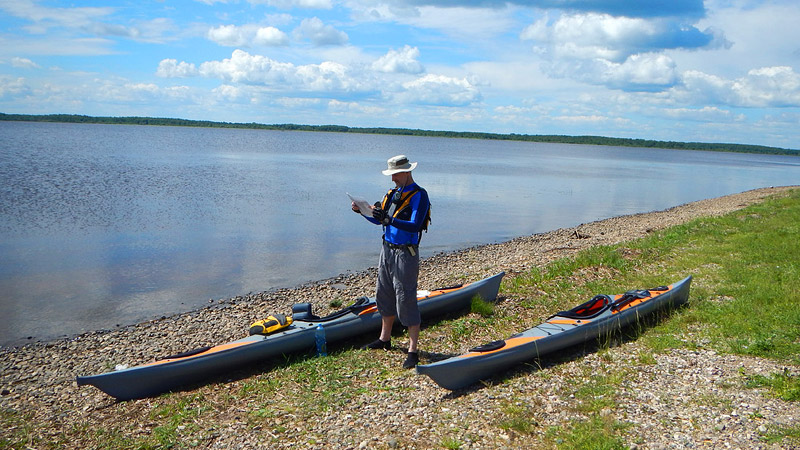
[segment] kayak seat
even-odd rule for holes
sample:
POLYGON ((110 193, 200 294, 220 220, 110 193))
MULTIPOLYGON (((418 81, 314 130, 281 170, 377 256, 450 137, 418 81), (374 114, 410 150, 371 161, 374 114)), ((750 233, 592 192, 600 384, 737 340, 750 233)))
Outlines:
POLYGON ((473 352, 477 352, 481 353, 484 352, 488 352, 496 350, 503 348, 506 344, 504 340, 497 340, 473 348, 468 351, 473 352))
POLYGON ((567 311, 562 311, 556 314, 557 316, 575 319, 590 319, 600 314, 610 306, 612 301, 611 297, 607 295, 596 295, 590 300, 567 311))
POLYGON ((319 317, 312 315, 312 307, 311 303, 295 303, 292 307, 292 316, 294 320, 301 320, 308 321, 319 317))
POLYGON ((293 305, 293 317, 297 320, 301 320, 309 322, 325 322, 350 314, 357 314, 365 308, 371 305, 371 300, 367 297, 364 296, 357 298, 353 304, 340 310, 323 317, 319 317, 311 314, 311 305, 308 303, 301 303, 293 305), (294 314, 300 314, 300 318, 296 315, 294 314), (298 312, 295 312, 295 308, 297 308, 298 312))

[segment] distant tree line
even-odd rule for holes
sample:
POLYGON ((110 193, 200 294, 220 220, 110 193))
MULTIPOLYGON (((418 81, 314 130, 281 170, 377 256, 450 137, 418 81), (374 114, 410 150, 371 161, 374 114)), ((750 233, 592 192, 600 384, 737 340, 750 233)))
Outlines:
POLYGON ((494 140, 524 141, 529 142, 595 145, 690 150, 719 151, 800 156, 800 150, 744 144, 661 141, 655 140, 590 136, 504 134, 477 132, 463 132, 394 128, 368 128, 333 125, 266 124, 252 123, 239 123, 144 117, 98 117, 81 115, 61 114, 39 115, 7 114, 0 113, 0 121, 21 121, 136 125, 175 126, 221 128, 258 129, 268 130, 355 133, 456 138, 494 140))

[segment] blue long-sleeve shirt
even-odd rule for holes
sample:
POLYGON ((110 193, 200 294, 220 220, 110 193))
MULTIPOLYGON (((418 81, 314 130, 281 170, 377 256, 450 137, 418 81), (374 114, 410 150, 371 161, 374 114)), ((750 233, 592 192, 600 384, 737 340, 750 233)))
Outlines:
MULTIPOLYGON (((384 239, 388 242, 397 245, 418 245, 421 231, 430 206, 430 202, 427 192, 415 183, 401 188, 400 194, 418 189, 420 190, 411 197, 409 204, 397 215, 392 220, 391 224, 384 227, 384 239), (410 209, 410 213, 406 211, 410 209)), ((381 225, 381 223, 372 217, 364 217, 369 221, 377 225, 381 225)))

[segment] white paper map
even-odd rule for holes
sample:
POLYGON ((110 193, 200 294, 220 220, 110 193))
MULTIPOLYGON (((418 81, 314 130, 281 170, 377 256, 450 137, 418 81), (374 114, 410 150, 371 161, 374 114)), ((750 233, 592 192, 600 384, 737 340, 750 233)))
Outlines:
POLYGON ((372 208, 367 201, 363 198, 351 196, 348 192, 347 194, 352 202, 356 204, 360 211, 363 216, 368 217, 372 217, 372 208))

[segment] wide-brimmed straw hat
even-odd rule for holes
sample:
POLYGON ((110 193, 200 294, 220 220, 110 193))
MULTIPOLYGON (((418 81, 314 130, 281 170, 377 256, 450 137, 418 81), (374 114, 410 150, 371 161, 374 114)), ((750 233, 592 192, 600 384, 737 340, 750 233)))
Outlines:
POLYGON ((385 175, 392 175, 396 173, 405 172, 410 172, 417 166, 417 162, 409 162, 408 158, 404 155, 398 155, 391 158, 387 160, 387 169, 381 172, 385 175))

